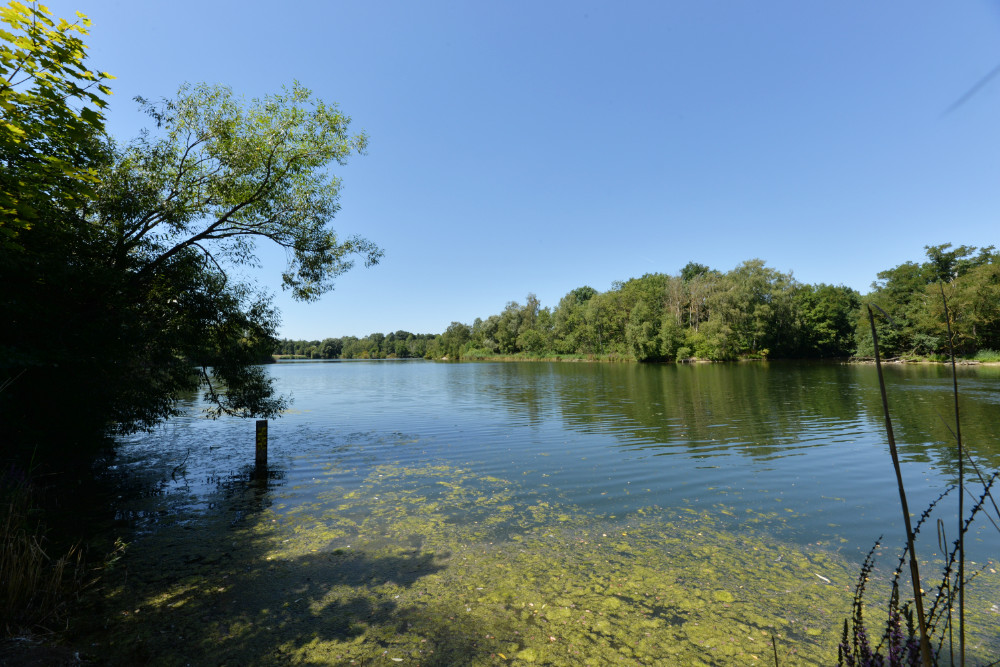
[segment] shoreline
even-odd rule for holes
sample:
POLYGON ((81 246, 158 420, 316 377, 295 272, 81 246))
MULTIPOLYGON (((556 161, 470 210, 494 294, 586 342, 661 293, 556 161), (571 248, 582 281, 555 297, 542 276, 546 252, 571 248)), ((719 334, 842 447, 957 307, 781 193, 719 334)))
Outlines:
MULTIPOLYGON (((409 357, 401 358, 393 357, 314 359, 301 355, 272 355, 272 363, 288 360, 313 361, 371 361, 422 360, 440 362, 548 362, 571 363, 624 363, 647 364, 707 364, 730 363, 783 362, 833 363, 853 365, 871 365, 875 363, 875 359, 871 357, 807 358, 744 358, 724 360, 716 360, 697 358, 669 361, 642 361, 622 356, 612 355, 608 356, 592 355, 579 356, 570 355, 523 356, 516 355, 500 355, 451 358, 447 356, 434 358, 420 357, 409 357)), ((883 365, 949 365, 951 360, 941 361, 923 358, 919 359, 896 357, 880 360, 883 365)), ((974 359, 955 359, 956 366, 1000 366, 1000 361, 982 361, 974 359)))

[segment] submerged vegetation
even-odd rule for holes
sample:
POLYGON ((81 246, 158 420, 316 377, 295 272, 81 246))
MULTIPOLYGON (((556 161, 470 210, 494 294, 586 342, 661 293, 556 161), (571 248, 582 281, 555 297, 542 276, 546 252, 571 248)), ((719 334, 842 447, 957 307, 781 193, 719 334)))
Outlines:
MULTIPOLYGON (((513 482, 445 464, 407 465, 395 462, 376 465, 355 486, 340 486, 343 470, 331 467, 319 491, 272 488, 248 474, 227 484, 219 509, 193 523, 181 516, 136 542, 98 600, 90 628, 81 628, 76 638, 112 664, 211 662, 265 664, 286 661, 315 664, 365 664, 378 660, 430 665, 485 665, 512 664, 600 665, 610 663, 720 665, 771 663, 775 649, 782 664, 834 664, 842 611, 850 607, 855 565, 831 548, 778 542, 763 528, 776 517, 720 505, 712 511, 644 506, 624 516, 592 514, 567 502, 555 502, 513 482)), ((999 648, 988 617, 970 637, 973 654, 983 658, 999 648)), ((996 574, 986 576, 977 592, 977 609, 999 591, 996 574)), ((872 569, 870 587, 889 586, 891 575, 872 569)))
POLYGON ((262 496, 252 482, 237 486, 228 511, 194 525, 174 524, 136 543, 128 555, 127 573, 110 582, 90 636, 81 636, 114 665, 156 658, 160 664, 182 664, 192 660, 264 664, 283 661, 332 664, 360 664, 375 660, 403 659, 420 664, 605 664, 625 657, 642 665, 679 659, 691 664, 732 664, 768 658, 773 634, 780 654, 814 663, 831 662, 835 650, 825 639, 836 631, 837 612, 848 602, 849 565, 833 553, 773 543, 755 531, 756 515, 743 516, 743 532, 721 529, 728 515, 647 507, 629 516, 586 516, 573 507, 540 500, 518 504, 512 500, 514 483, 445 465, 407 466, 387 464, 378 466, 354 489, 332 486, 311 503, 276 494, 273 504, 253 508, 262 496))

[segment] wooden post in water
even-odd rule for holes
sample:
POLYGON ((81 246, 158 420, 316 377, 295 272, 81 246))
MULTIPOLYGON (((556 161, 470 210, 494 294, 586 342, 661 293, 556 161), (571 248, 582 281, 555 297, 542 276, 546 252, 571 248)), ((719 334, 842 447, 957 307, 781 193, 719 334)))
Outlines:
POLYGON ((256 448, 255 463, 258 468, 267 467, 268 428, 268 420, 256 420, 256 448))

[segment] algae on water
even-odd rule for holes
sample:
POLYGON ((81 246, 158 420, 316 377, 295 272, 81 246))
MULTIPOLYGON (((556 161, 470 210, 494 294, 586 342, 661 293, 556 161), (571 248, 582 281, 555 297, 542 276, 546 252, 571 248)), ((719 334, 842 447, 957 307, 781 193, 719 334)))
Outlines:
POLYGON ((448 465, 375 465, 354 489, 332 486, 317 494, 302 497, 293 489, 267 492, 277 496, 265 504, 251 482, 231 499, 230 512, 208 513, 196 521, 180 522, 136 542, 97 607, 88 638, 96 655, 113 664, 350 664, 489 665, 512 664, 584 665, 623 664, 720 665, 772 663, 774 636, 782 665, 834 664, 841 623, 849 610, 857 565, 824 548, 807 550, 770 539, 750 514, 735 532, 731 521, 739 509, 722 507, 707 512, 649 507, 616 518, 588 513, 505 480, 448 465))

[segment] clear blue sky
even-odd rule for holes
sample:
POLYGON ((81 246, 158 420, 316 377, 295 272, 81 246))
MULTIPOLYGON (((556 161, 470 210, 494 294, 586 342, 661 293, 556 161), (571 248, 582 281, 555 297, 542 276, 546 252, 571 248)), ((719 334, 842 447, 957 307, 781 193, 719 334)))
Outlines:
POLYGON ((93 18, 89 64, 117 75, 109 120, 111 133, 126 139, 144 125, 131 97, 170 97, 182 81, 224 83, 247 98, 267 94, 296 78, 328 102, 336 101, 371 138, 370 152, 338 171, 344 185, 337 231, 366 236, 385 248, 384 263, 372 269, 356 268, 317 304, 298 304, 276 289, 284 255, 262 246, 261 283, 277 291, 284 337, 312 339, 393 331, 440 333, 454 320, 471 323, 534 291, 544 306, 554 306, 569 290, 586 284, 604 292, 613 282, 655 271, 675 274, 690 260, 725 271, 755 256, 806 283, 845 284, 865 292, 880 270, 923 257, 923 245, 939 244, 1000 245, 1000 77, 954 111, 948 109, 1000 62, 1000 4, 986 0, 887 2, 782 1, 588 2, 304 1, 284 4, 252 0, 53 0, 48 6, 61 17, 79 10, 93 18))

